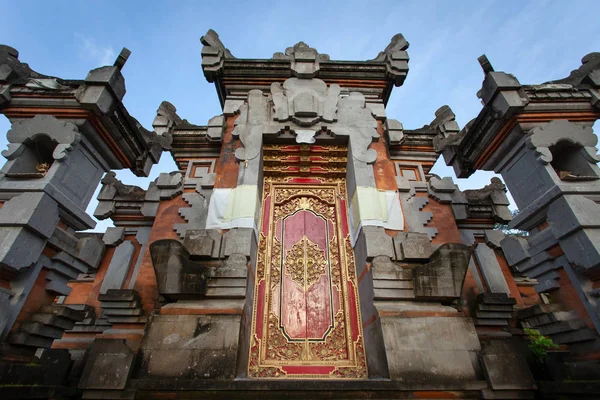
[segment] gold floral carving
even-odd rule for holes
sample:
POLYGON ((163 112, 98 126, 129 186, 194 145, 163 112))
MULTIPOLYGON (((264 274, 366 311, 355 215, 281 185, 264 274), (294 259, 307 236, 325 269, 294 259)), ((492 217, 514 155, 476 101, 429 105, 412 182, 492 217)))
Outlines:
POLYGON ((327 219, 331 219, 335 218, 335 207, 311 197, 296 197, 285 203, 279 206, 276 206, 274 210, 274 220, 278 220, 278 219, 291 214, 296 211, 309 209, 320 215, 324 216, 327 219))
POLYGON ((306 291, 326 273, 328 265, 325 253, 314 243, 304 236, 287 251, 284 264, 286 273, 290 275, 291 279, 306 291))
POLYGON ((272 289, 280 283, 281 269, 281 243, 278 239, 274 237, 273 240, 273 245, 271 251, 270 279, 271 285, 272 289))
POLYGON ((327 203, 332 205, 335 204, 335 192, 333 188, 329 189, 300 188, 293 188, 291 189, 280 189, 276 190, 275 195, 275 203, 280 204, 294 196, 314 196, 327 203))
POLYGON ((270 312, 269 314, 268 329, 266 352, 266 359, 271 360, 284 361, 282 360, 290 361, 301 360, 302 358, 304 346, 304 342, 288 342, 285 337, 284 337, 280 328, 279 320, 274 313, 270 312))
POLYGON ((331 361, 345 360, 348 359, 348 346, 345 326, 344 315, 342 311, 339 311, 335 317, 334 328, 328 335, 324 341, 309 343, 312 356, 314 360, 331 361))
POLYGON ((275 378, 280 377, 285 375, 284 371, 277 367, 269 366, 263 366, 259 365, 260 355, 260 340, 254 334, 252 338, 252 343, 250 351, 250 356, 248 369, 248 373, 250 377, 261 378, 275 378))

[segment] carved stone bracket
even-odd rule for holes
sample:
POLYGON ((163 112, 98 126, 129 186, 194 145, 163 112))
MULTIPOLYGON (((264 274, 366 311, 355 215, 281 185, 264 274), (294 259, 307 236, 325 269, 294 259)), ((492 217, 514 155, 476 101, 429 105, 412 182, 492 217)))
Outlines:
POLYGON ((206 79, 212 83, 222 70, 225 58, 234 59, 231 53, 223 44, 219 38, 219 35, 214 30, 210 29, 205 35, 201 37, 200 41, 204 46, 202 50, 202 66, 206 79))
POLYGON ((28 144, 34 142, 38 137, 45 136, 49 138, 57 144, 52 154, 53 159, 61 161, 66 157, 68 152, 72 150, 73 146, 77 145, 81 139, 81 135, 77 127, 71 123, 60 121, 52 116, 42 115, 36 115, 34 118, 19 122, 14 123, 6 135, 9 142, 7 150, 2 151, 2 155, 10 160, 14 159, 21 155, 26 148, 28 144))
POLYGON ((593 132, 591 127, 578 125, 566 120, 555 120, 542 127, 537 127, 532 130, 526 142, 529 148, 535 149, 538 161, 543 164, 547 164, 553 161, 553 157, 550 148, 560 142, 563 141, 582 147, 584 150, 583 154, 586 160, 592 163, 597 163, 600 159, 598 155, 596 146, 598 141, 597 137, 593 132))
POLYGON ((380 52, 376 58, 371 61, 378 61, 385 62, 388 76, 393 80, 396 86, 402 85, 407 75, 409 69, 408 65, 409 57, 407 51, 409 44, 402 34, 397 34, 392 37, 391 41, 385 49, 384 51, 380 52))
POLYGON ((320 68, 319 61, 329 61, 330 57, 326 54, 319 54, 317 50, 309 46, 303 42, 299 42, 292 47, 288 47, 285 51, 285 54, 280 52, 274 53, 273 59, 289 59, 291 62, 291 68, 295 75, 296 76, 302 78, 310 78, 315 77, 318 73, 320 68))

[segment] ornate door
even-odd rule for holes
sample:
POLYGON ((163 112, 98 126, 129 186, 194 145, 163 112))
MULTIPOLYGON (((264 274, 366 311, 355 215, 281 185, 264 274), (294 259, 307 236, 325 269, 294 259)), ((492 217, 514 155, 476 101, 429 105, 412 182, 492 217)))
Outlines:
POLYGON ((249 378, 294 378, 359 379, 367 377, 359 309, 356 276, 353 253, 348 233, 344 178, 282 178, 266 177, 264 184, 262 220, 257 261, 251 344, 249 364, 249 378))

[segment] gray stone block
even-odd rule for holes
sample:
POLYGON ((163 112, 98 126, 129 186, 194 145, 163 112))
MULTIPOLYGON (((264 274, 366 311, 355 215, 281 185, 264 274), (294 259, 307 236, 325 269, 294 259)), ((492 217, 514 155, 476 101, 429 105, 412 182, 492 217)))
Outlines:
POLYGON ((97 236, 88 236, 80 239, 77 243, 75 256, 86 264, 90 267, 94 269, 98 268, 101 260, 104 253, 104 244, 102 240, 97 236))
POLYGON ((37 261, 41 254, 46 244, 46 240, 27 228, 19 227, 4 227, 0 229, 0 265, 16 271, 28 267, 37 261))
POLYGON ((461 296, 462 289, 471 256, 471 250, 469 246, 458 244, 444 244, 434 251, 429 263, 415 267, 413 271, 414 275, 414 288, 415 298, 420 299, 435 299, 447 302, 453 301, 461 296))
POLYGON ((48 195, 42 192, 27 192, 12 198, 6 202, 0 210, 0 227, 26 227, 36 232, 44 238, 50 238, 54 231, 59 220, 58 209, 57 203, 48 195))
POLYGON ((233 379, 235 373, 241 318, 236 315, 154 315, 149 318, 146 332, 140 348, 144 361, 140 373, 144 376, 197 379, 233 379))
POLYGON ((509 265, 513 266, 531 257, 529 250, 529 246, 526 239, 521 237, 508 236, 504 238, 501 242, 502 249, 505 256, 509 265))
POLYGON ((97 84, 106 85, 110 87, 116 97, 121 101, 124 96, 126 91, 124 78, 119 68, 114 66, 104 66, 90 71, 85 79, 86 84, 97 84))
POLYGON ((102 238, 103 241, 106 246, 111 246, 111 247, 120 245, 123 241, 125 232, 125 227, 108 227, 102 238))
POLYGON ((251 228, 233 228, 223 235, 224 256, 227 257, 236 254, 241 254, 250 257, 251 253, 252 244, 254 240, 254 230, 251 228))
POLYGON ((215 244, 214 238, 210 236, 206 230, 187 230, 183 244, 189 253, 191 259, 211 258, 212 257, 215 244))
POLYGON ((382 317, 382 328, 391 379, 403 382, 408 382, 449 384, 454 383, 458 380, 476 380, 476 373, 473 367, 472 359, 476 351, 480 350, 480 345, 475 328, 471 320, 467 318, 441 317, 422 317, 410 318, 382 317))
POLYGON ((395 259, 400 260, 423 261, 428 260, 433 252, 433 248, 430 241, 428 234, 424 233, 408 232, 400 232, 393 238, 393 242, 395 253, 395 259))
POLYGON ((134 359, 134 353, 125 343, 125 339, 95 339, 90 348, 87 355, 86 360, 78 387, 85 390, 124 390, 132 370, 134 359))
POLYGON ((505 234, 500 230, 491 230, 487 229, 489 230, 485 230, 485 243, 490 247, 494 249, 502 248, 501 247, 501 243, 504 238, 505 238, 505 234))
POLYGON ((133 255, 135 251, 135 246, 128 240, 120 244, 116 249, 113 255, 100 289, 100 293, 105 293, 110 289, 121 289, 128 272, 130 263, 131 263, 133 255))
POLYGON ((200 262, 190 260, 190 256, 187 250, 179 241, 170 239, 166 239, 156 241, 150 244, 150 253, 157 280, 158 290, 159 294, 170 300, 175 300, 179 298, 189 298, 200 297, 206 294, 207 283, 209 268, 200 262))
POLYGON ((394 250, 392 237, 387 235, 383 227, 371 226, 363 226, 359 235, 363 237, 366 245, 366 252, 367 260, 370 260, 378 256, 385 256, 390 258, 394 257, 394 250))
POLYGON ((494 250, 489 247, 484 243, 479 243, 475 249, 475 256, 482 273, 483 277, 490 292, 495 293, 503 293, 510 294, 510 290, 502 271, 494 250))
POLYGON ((493 390, 530 390, 535 389, 535 382, 531 374, 527 361, 510 342, 493 340, 484 344, 481 354, 482 365, 487 379, 493 390))

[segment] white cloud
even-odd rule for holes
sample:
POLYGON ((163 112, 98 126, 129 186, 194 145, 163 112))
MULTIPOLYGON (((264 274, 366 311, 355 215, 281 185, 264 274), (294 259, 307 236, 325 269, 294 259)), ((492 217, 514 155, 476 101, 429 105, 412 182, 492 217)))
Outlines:
POLYGON ((91 62, 98 66, 112 65, 115 61, 116 55, 115 51, 111 45, 105 46, 97 44, 94 40, 76 32, 75 37, 78 42, 79 53, 81 58, 91 62))

